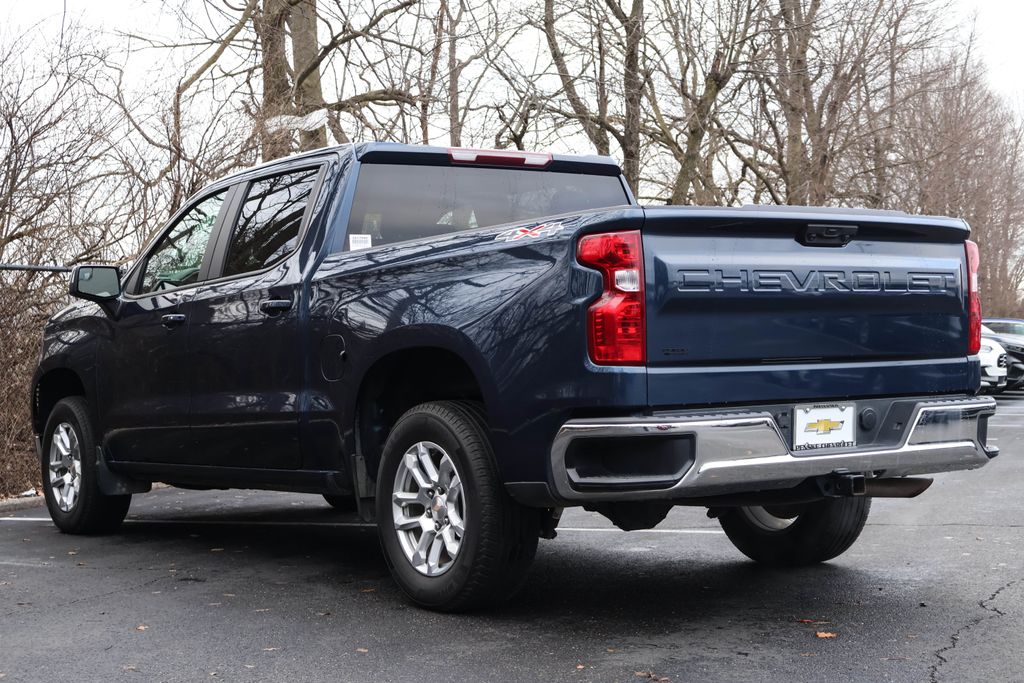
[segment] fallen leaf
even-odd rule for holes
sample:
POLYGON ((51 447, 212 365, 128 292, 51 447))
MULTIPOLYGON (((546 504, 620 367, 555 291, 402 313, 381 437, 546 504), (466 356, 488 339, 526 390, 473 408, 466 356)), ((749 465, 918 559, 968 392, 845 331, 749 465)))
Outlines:
POLYGON ((832 632, 822 631, 816 631, 816 637, 820 639, 833 639, 837 638, 837 634, 832 632))
POLYGON ((611 653, 612 653, 619 651, 615 648, 606 648, 606 652, 611 653))
POLYGON ((137 668, 133 665, 124 665, 126 666, 122 666, 122 670, 125 672, 138 672, 137 668))
POLYGON ((369 649, 360 647, 361 648, 356 648, 356 652, 363 653, 368 653, 368 650, 369 649))
POLYGON ((136 626, 135 630, 140 631, 144 631, 148 629, 148 625, 144 624, 140 624, 136 626))
POLYGON ((377 588, 365 588, 360 590, 360 592, 365 593, 371 593, 376 592, 377 588))

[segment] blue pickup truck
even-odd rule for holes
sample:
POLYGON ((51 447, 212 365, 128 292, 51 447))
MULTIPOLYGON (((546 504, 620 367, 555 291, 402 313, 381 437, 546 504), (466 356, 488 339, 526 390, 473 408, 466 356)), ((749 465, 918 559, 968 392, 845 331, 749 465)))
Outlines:
POLYGON ((186 203, 127 268, 81 265, 72 272, 70 291, 77 301, 50 319, 30 397, 47 505, 55 524, 66 533, 111 532, 126 515, 132 496, 159 482, 187 488, 251 488, 314 493, 377 522, 384 554, 398 584, 417 605, 444 610, 467 609, 504 600, 520 586, 541 538, 553 538, 563 508, 583 505, 627 530, 653 528, 674 505, 705 506, 741 552, 760 563, 790 565, 827 561, 848 549, 863 529, 872 496, 912 497, 932 481, 916 475, 983 467, 998 451, 985 440, 995 401, 978 395, 981 312, 977 285, 978 251, 963 220, 888 212, 786 207, 703 208, 638 206, 615 163, 606 158, 368 143, 329 148, 265 164, 215 182, 186 203))

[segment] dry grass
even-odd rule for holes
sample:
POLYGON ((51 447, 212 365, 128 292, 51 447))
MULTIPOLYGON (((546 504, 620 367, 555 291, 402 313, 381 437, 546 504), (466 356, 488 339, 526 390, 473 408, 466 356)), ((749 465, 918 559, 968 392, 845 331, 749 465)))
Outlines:
POLYGON ((30 384, 38 359, 42 327, 53 306, 26 297, 26 292, 17 287, 1 287, 0 292, 0 366, 2 373, 0 383, 0 497, 10 496, 40 485, 40 472, 35 456, 30 418, 30 384))

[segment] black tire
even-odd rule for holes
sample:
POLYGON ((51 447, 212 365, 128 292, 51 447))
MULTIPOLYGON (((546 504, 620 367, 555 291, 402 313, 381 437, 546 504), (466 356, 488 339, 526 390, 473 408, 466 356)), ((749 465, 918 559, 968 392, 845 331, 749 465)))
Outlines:
POLYGON ((850 548, 863 530, 870 508, 870 499, 865 497, 832 498, 798 506, 755 508, 732 508, 719 515, 720 524, 735 547, 748 557, 760 563, 777 566, 794 566, 814 564, 835 558, 850 548), (792 523, 784 528, 770 529, 756 519, 765 512, 779 520, 792 519, 792 523))
POLYGON ((522 585, 536 552, 540 525, 540 511, 521 506, 508 496, 500 480, 489 438, 489 430, 481 407, 471 402, 440 401, 420 404, 403 415, 391 430, 384 447, 377 480, 376 510, 382 548, 393 577, 410 600, 419 606, 440 611, 462 611, 496 605, 510 598, 522 585), (439 445, 453 462, 462 481, 465 510, 465 529, 460 548, 446 571, 438 576, 429 576, 416 569, 403 550, 394 525, 392 498, 399 467, 407 451, 421 441, 439 445))
POLYGON ((358 509, 354 496, 341 495, 323 494, 324 500, 334 509, 345 512, 354 512, 358 509))
POLYGON ((75 396, 63 399, 56 404, 48 417, 42 438, 42 452, 40 462, 44 493, 48 510, 54 523, 61 531, 71 534, 96 534, 113 532, 120 526, 128 511, 131 501, 131 495, 115 496, 104 495, 99 489, 96 459, 97 453, 95 435, 84 398, 75 396), (54 490, 49 463, 50 453, 55 431, 62 425, 67 425, 73 430, 79 446, 81 467, 76 467, 80 481, 77 492, 67 511, 62 509, 54 490))

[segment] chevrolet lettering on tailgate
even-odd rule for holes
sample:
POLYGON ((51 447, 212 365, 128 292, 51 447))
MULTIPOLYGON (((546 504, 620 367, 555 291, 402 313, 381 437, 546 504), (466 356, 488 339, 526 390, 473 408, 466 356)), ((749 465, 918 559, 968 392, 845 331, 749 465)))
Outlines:
POLYGON ((678 270, 675 286, 680 292, 723 292, 729 290, 744 292, 813 292, 817 293, 836 292, 872 292, 957 293, 959 284, 958 272, 952 271, 936 271, 808 270, 801 273, 791 270, 782 270, 707 268, 678 270))

